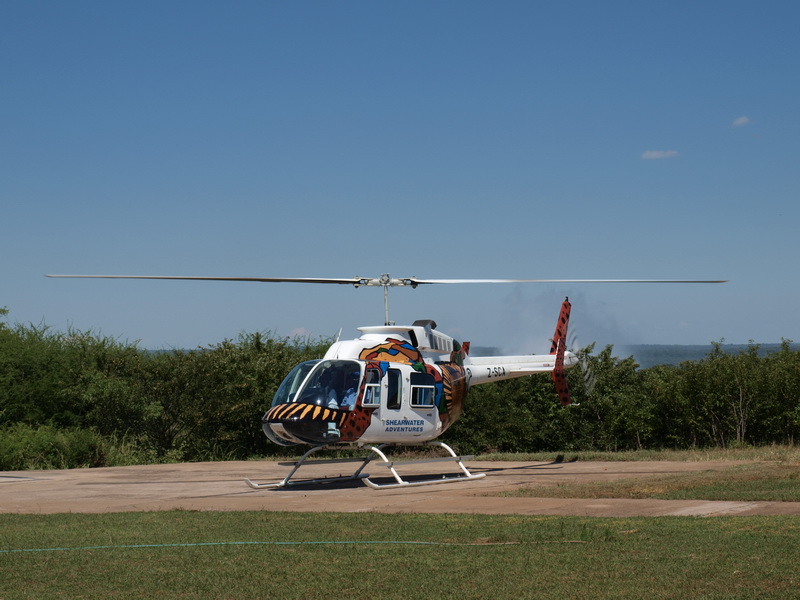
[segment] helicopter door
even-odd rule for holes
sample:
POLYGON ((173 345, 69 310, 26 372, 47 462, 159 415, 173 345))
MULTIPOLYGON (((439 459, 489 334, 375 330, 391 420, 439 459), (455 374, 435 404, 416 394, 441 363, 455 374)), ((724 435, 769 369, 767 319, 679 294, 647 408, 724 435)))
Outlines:
POLYGON ((429 440, 436 436, 436 419, 438 415, 434 402, 434 393, 433 378, 426 374, 417 373, 403 364, 403 368, 389 368, 385 378, 385 392, 381 408, 381 440, 387 442, 420 442, 429 440), (425 378, 430 377, 430 382, 425 378))

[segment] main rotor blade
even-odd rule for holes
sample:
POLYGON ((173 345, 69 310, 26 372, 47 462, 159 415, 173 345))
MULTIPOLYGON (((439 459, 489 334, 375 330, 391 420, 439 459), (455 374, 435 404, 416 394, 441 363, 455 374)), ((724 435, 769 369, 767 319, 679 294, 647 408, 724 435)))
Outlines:
POLYGON ((424 279, 410 278, 407 280, 414 284, 458 284, 481 283, 723 283, 729 280, 689 280, 667 279, 424 279))
POLYGON ((377 286, 389 287, 426 285, 431 284, 487 284, 510 283, 723 283, 729 280, 695 280, 673 279, 422 279, 414 277, 406 278, 392 278, 387 275, 376 278, 361 277, 345 278, 299 278, 269 277, 232 277, 210 276, 162 276, 140 275, 73 275, 51 274, 46 277, 59 278, 91 278, 124 279, 177 280, 216 281, 271 282, 305 283, 377 286))
POLYGON ((51 274, 46 277, 59 278, 96 278, 119 279, 140 279, 163 280, 186 280, 209 281, 240 281, 263 282, 317 283, 360 285, 364 282, 364 278, 343 278, 339 279, 333 278, 272 278, 238 277, 196 276, 146 276, 124 275, 71 275, 51 274))

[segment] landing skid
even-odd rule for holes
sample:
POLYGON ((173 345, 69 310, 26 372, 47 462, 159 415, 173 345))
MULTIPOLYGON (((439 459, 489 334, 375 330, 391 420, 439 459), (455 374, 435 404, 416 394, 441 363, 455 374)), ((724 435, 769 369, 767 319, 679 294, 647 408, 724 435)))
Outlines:
POLYGON ((253 489, 279 488, 294 485, 356 480, 363 480, 365 484, 374 489, 386 489, 446 483, 479 479, 485 477, 485 473, 472 474, 461 461, 471 459, 473 456, 458 456, 447 444, 440 442, 427 442, 425 446, 437 446, 447 451, 450 457, 402 461, 391 461, 382 450, 391 444, 382 444, 378 446, 369 446, 370 454, 364 459, 337 459, 322 461, 306 461, 308 457, 320 450, 331 447, 323 445, 313 447, 302 456, 294 465, 292 470, 283 480, 273 483, 256 483, 249 479, 244 480, 253 489), (396 467, 400 466, 435 462, 455 462, 462 471, 461 475, 449 476, 443 475, 439 478, 414 481, 408 481, 402 478, 396 467), (311 479, 291 480, 301 466, 312 464, 333 464, 336 463, 362 463, 352 475, 311 479), (370 463, 375 466, 386 467, 396 482, 381 484, 370 479, 370 475, 362 472, 365 467, 370 463))
POLYGON ((368 476, 364 477, 364 482, 373 489, 388 489, 402 487, 418 486, 479 479, 485 477, 486 473, 472 474, 461 461, 470 459, 474 456, 459 456, 446 444, 442 442, 429 442, 424 445, 437 446, 446 450, 450 455, 449 457, 402 461, 390 461, 382 451, 388 444, 370 448, 373 454, 379 455, 383 462, 373 462, 374 465, 388 468, 397 483, 380 484, 371 480, 368 476), (403 479, 396 470, 397 466, 436 462, 455 462, 462 471, 462 475, 449 476, 443 475, 439 478, 415 481, 411 482, 403 479))

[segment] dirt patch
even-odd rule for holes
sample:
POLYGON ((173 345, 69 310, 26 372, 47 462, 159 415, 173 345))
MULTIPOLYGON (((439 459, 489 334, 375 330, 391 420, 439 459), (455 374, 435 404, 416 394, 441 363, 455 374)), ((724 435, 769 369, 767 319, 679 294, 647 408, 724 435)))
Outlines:
MULTIPOLYGON (((635 478, 713 469, 726 469, 738 463, 726 461, 706 462, 585 462, 563 463, 474 461, 468 465, 472 473, 486 473, 486 477, 477 480, 428 486, 373 490, 356 481, 253 490, 244 483, 245 477, 261 482, 280 481, 291 468, 284 463, 269 461, 237 461, 48 471, 0 472, 0 513, 41 514, 73 512, 86 513, 171 510, 175 509, 228 511, 267 510, 271 511, 419 513, 464 513, 596 516, 614 517, 682 515, 800 515, 800 502, 714 502, 698 500, 574 499, 499 497, 492 494, 532 485, 552 485, 635 478)), ((307 466, 305 476, 333 477, 348 469, 336 463, 307 466)), ((409 476, 432 472, 435 466, 423 464, 405 468, 409 476)), ((370 465, 373 472, 380 468, 370 465)))

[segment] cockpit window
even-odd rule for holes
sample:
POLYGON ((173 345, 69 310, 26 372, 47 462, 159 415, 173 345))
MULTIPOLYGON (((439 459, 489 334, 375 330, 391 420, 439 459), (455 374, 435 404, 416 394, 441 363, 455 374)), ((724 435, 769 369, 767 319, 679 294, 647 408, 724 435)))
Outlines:
POLYGON ((359 390, 361 378, 361 365, 358 361, 344 360, 326 360, 318 363, 308 378, 308 380, 301 393, 301 398, 315 398, 315 403, 318 402, 317 397, 323 399, 326 406, 330 408, 352 409, 355 405, 359 390))
POLYGON ((320 362, 319 360, 310 360, 302 363, 293 368, 280 385, 273 399, 272 406, 296 401, 296 392, 314 366, 320 362))

